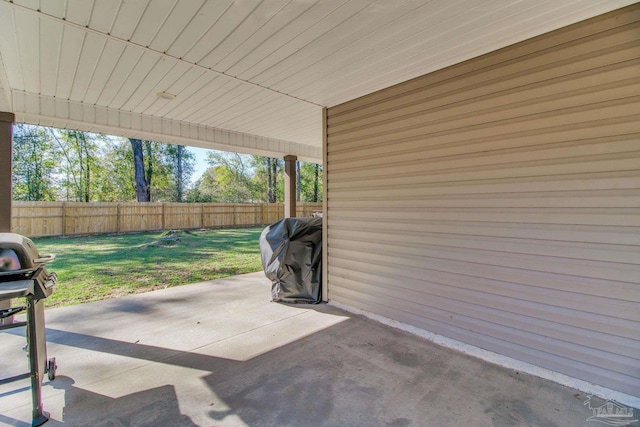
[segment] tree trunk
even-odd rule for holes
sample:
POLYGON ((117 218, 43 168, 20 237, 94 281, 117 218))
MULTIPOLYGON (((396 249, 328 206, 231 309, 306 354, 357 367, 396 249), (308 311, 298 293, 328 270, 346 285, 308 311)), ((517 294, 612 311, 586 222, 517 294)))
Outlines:
POLYGON ((150 190, 147 179, 145 176, 144 158, 142 140, 129 138, 132 146, 134 162, 134 174, 136 198, 138 202, 150 202, 150 190))
POLYGON ((75 141, 75 145, 78 156, 79 170, 79 181, 76 190, 76 201, 83 202, 84 178, 85 172, 84 165, 83 152, 79 142, 77 132, 73 131, 72 130, 72 134, 75 141))
POLYGON ((269 157, 266 158, 267 163, 268 181, 268 203, 275 203, 274 190, 272 176, 272 159, 269 157))
POLYGON ((301 171, 300 162, 296 160, 296 201, 299 202, 301 201, 301 171))
POLYGON ((148 201, 151 201, 151 183, 153 172, 154 161, 152 153, 152 145, 151 141, 144 141, 143 145, 146 149, 147 158, 146 161, 146 171, 144 177, 145 182, 147 191, 146 192, 146 197, 148 201))
POLYGON ((176 182, 177 186, 177 201, 182 203, 183 199, 183 154, 184 146, 178 144, 177 149, 177 178, 176 182))
POLYGON ((272 178, 273 198, 273 202, 274 204, 277 200, 277 176, 278 160, 274 158, 271 159, 272 163, 272 178))
POLYGON ((89 152, 88 148, 85 134, 83 132, 82 137, 82 146, 85 152, 86 171, 85 182, 85 202, 89 202, 91 198, 90 193, 91 169, 91 155, 89 152))
POLYGON ((315 166, 314 189, 313 194, 313 202, 317 203, 318 201, 319 180, 319 166, 317 163, 315 166))

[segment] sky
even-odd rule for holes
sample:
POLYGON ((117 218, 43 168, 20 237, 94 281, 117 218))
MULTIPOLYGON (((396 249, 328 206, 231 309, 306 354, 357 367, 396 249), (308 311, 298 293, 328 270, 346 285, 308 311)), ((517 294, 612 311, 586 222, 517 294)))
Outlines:
POLYGON ((206 153, 213 150, 211 150, 195 147, 188 147, 189 151, 191 151, 195 156, 194 172, 191 178, 192 183, 195 183, 202 175, 208 167, 206 160, 206 153))

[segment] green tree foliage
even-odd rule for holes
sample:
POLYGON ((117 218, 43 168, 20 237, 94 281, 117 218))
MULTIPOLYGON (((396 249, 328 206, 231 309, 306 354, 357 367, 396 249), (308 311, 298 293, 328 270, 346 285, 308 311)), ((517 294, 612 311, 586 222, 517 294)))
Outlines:
POLYGON ((105 145, 102 152, 103 156, 103 168, 104 174, 101 178, 102 185, 98 200, 115 202, 118 201, 132 201, 136 200, 133 172, 133 156, 131 147, 128 141, 122 138, 111 138, 110 143, 105 145))
POLYGON ((143 174, 139 177, 135 177, 133 162, 135 157, 133 151, 131 156, 132 180, 135 195, 135 183, 139 182, 148 188, 148 200, 138 198, 138 201, 158 201, 181 202, 184 198, 184 190, 188 185, 195 161, 194 155, 185 148, 180 146, 160 143, 146 140, 131 140, 130 150, 135 148, 134 144, 138 144, 142 163, 138 173, 143 174))
POLYGON ((323 186, 322 182, 323 178, 323 169, 321 164, 309 163, 302 162, 300 168, 300 201, 305 202, 323 202, 323 186))
POLYGON ((165 145, 164 150, 164 158, 166 163, 170 170, 171 178, 167 196, 171 201, 180 202, 184 201, 186 191, 189 186, 191 177, 194 171, 195 157, 193 153, 183 146, 179 145, 165 145))
POLYGON ((252 164, 254 171, 253 179, 255 187, 257 199, 262 202, 274 203, 278 201, 283 201, 284 197, 284 161, 280 159, 261 156, 252 156, 252 164))
POLYGON ((59 171, 62 176, 62 187, 67 200, 87 202, 96 200, 96 195, 99 191, 100 185, 98 177, 102 174, 100 170, 102 166, 98 155, 99 147, 99 141, 104 141, 104 136, 78 131, 48 129, 62 156, 62 160, 59 165, 59 171))
MULTIPOLYGON (((76 131, 62 130, 37 126, 19 124, 14 127, 13 196, 15 200, 36 200, 105 201, 136 201, 132 146, 126 139, 76 131)), ((151 186, 151 201, 182 201, 190 183, 190 178, 193 173, 195 160, 193 153, 181 146, 144 141, 145 168, 152 173, 151 186)))
MULTIPOLYGON (((26 125, 16 125, 14 132, 14 155, 13 164, 14 200, 126 201, 136 201, 136 192, 133 143, 126 139, 76 131, 62 130, 26 125)), ((214 151, 209 152, 207 159, 209 167, 195 183, 191 185, 195 162, 195 155, 185 147, 148 141, 136 140, 139 145, 138 153, 142 158, 142 169, 149 182, 149 201, 188 202, 231 202, 244 203, 267 202, 282 202, 284 198, 284 163, 282 159, 214 151)), ((300 162, 298 166, 299 201, 322 201, 322 166, 300 162)))
MULTIPOLYGON (((209 167, 187 194, 187 202, 226 202, 231 203, 280 202, 284 201, 284 161, 280 159, 258 156, 241 155, 236 153, 210 152, 208 156, 209 167)), ((322 201, 322 166, 310 163, 301 163, 300 170, 300 197, 302 202, 322 201)))
POLYGON ((194 202, 256 202, 256 187, 252 179, 253 173, 251 169, 251 156, 234 153, 212 151, 207 154, 207 161, 210 166, 195 184, 193 189, 187 194, 187 201, 194 202))
POLYGON ((14 200, 37 201, 50 201, 55 200, 55 172, 58 159, 58 154, 53 145, 51 138, 43 127, 18 124, 14 127, 13 146, 13 196, 14 200))

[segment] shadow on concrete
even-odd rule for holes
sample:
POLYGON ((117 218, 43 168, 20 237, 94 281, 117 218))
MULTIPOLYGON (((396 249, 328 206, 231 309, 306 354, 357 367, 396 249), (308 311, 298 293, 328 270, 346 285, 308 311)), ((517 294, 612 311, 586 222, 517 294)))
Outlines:
MULTIPOLYGON (((55 389, 64 391, 63 422, 51 419, 45 426, 67 425, 76 426, 109 427, 128 426, 161 426, 198 427, 188 416, 181 414, 175 389, 172 385, 167 385, 150 389, 116 398, 109 397, 75 387, 73 379, 63 376, 58 376, 50 385, 55 389)), ((29 423, 0 414, 0 425, 6 425, 16 427, 31 427, 29 423)))
MULTIPOLYGON (((583 406, 583 396, 576 397, 575 391, 545 380, 498 367, 438 346, 432 343, 353 315, 344 321, 293 342, 242 361, 56 330, 47 330, 48 341, 68 346, 204 371, 204 381, 221 402, 204 410, 214 426, 234 418, 249 426, 388 426, 395 427, 418 426, 501 426, 526 425, 551 427, 584 424, 588 415, 583 406)), ((188 417, 180 413, 174 387, 169 385, 113 399, 75 388, 71 379, 60 378, 50 384, 65 390, 64 424, 101 426, 140 425, 194 425, 188 417)))
MULTIPOLYGON (((65 390, 65 406, 63 410, 64 425, 101 427, 132 426, 160 426, 197 427, 188 416, 181 414, 176 393, 174 387, 170 385, 149 389, 117 398, 113 398, 74 387, 74 381, 68 377, 60 376, 50 383, 56 389, 65 390)), ((49 426, 62 425, 62 423, 51 420, 45 425, 49 426)))

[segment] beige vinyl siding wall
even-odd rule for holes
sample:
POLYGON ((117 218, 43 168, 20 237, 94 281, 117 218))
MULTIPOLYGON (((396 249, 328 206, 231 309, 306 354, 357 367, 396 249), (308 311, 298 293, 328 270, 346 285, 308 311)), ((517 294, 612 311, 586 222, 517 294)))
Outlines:
POLYGON ((639 397, 640 393, 640 6, 634 5, 524 42, 329 109, 327 122, 328 284, 329 299, 369 311, 520 360, 639 397))

